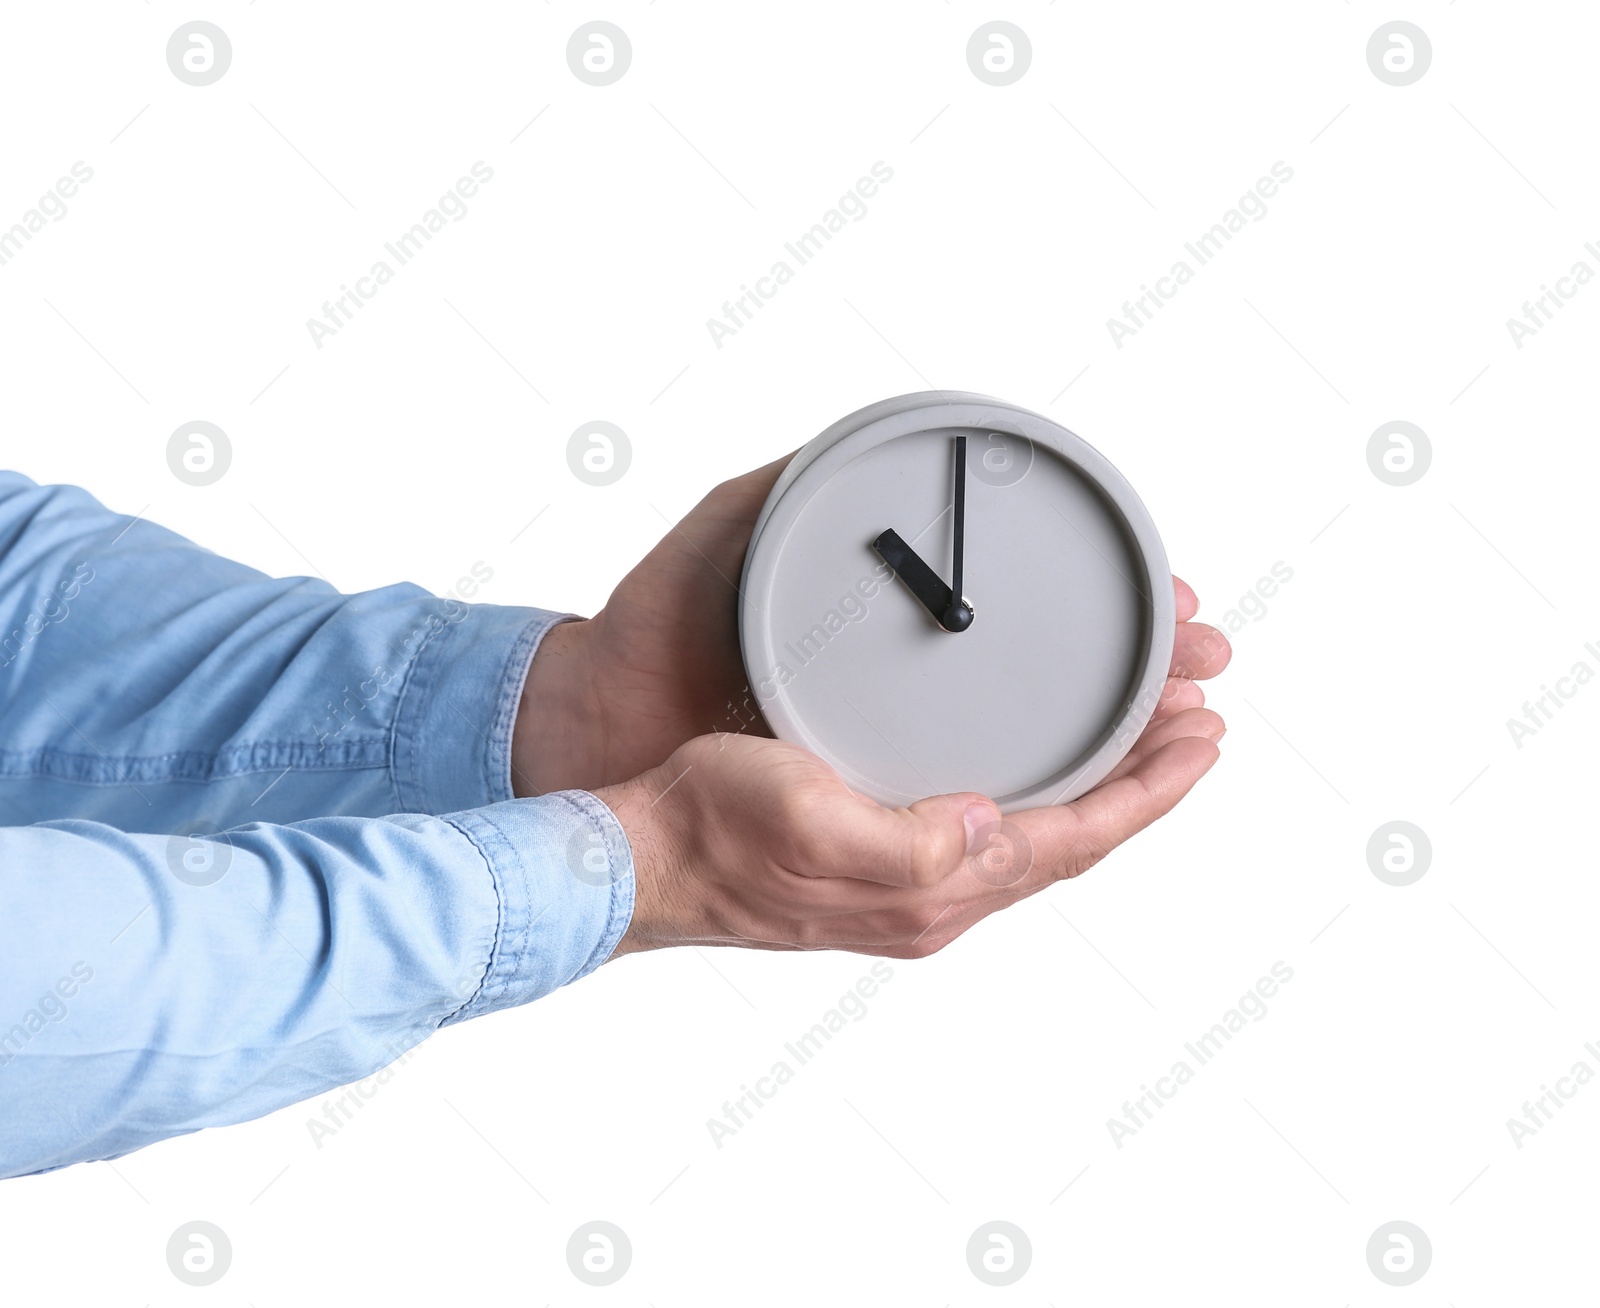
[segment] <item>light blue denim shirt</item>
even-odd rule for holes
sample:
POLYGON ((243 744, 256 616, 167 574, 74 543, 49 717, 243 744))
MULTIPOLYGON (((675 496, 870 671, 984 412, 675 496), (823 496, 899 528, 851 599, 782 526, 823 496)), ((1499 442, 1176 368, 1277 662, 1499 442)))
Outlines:
POLYGON ((626 837, 608 807, 585 791, 512 798, 511 734, 525 674, 543 634, 563 616, 533 609, 461 604, 403 584, 349 597, 308 578, 271 579, 152 524, 110 512, 83 491, 0 472, 0 1178, 119 1155, 169 1136, 256 1117, 374 1073, 441 1026, 531 1001, 588 973, 610 956, 632 916, 634 872, 626 837))

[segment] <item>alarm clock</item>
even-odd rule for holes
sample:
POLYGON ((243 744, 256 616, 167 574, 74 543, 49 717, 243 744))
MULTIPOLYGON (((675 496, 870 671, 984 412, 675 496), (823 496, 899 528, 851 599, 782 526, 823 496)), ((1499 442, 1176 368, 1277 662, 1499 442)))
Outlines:
POLYGON ((1164 689, 1176 632, 1172 576, 1156 526, 1130 484, 1102 454, 1055 421, 1007 402, 971 393, 930 391, 884 400, 844 417, 801 448, 777 480, 754 527, 740 586, 740 638, 751 690, 777 737, 815 752, 855 790, 890 807, 940 793, 975 790, 995 800, 1002 812, 1068 802, 1106 778, 1148 723, 1164 689))

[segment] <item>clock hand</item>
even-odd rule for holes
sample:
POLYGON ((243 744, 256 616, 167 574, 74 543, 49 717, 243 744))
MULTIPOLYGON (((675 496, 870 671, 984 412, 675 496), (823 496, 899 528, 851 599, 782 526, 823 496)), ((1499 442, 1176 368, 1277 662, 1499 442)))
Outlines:
POLYGON ((915 596, 943 628, 944 618, 952 607, 952 591, 894 529, 886 529, 873 543, 873 547, 894 570, 915 596))
POLYGON ((969 628, 973 620, 973 610, 965 601, 963 593, 965 481, 967 437, 963 435, 955 438, 954 521, 952 579, 949 590, 950 602, 940 620, 941 625, 949 632, 962 632, 969 628))
POLYGON ((941 620, 951 602, 951 591, 893 528, 884 531, 873 543, 873 547, 894 570, 915 596, 936 620, 941 620))

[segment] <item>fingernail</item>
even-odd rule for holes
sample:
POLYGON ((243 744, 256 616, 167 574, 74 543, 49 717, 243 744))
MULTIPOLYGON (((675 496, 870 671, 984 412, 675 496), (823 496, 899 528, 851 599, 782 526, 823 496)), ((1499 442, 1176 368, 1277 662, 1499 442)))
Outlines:
POLYGON ((963 823, 966 835, 968 853, 975 852, 975 843, 978 833, 996 821, 996 810, 991 804, 975 802, 969 805, 963 814, 963 823))

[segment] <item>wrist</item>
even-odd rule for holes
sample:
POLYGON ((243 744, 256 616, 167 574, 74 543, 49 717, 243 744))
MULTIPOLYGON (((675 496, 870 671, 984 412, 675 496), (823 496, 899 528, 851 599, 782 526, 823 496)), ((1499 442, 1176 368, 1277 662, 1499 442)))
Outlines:
POLYGON ((634 907, 629 926, 611 956, 668 947, 683 938, 681 893, 672 889, 679 879, 671 875, 680 857, 681 842, 657 801, 668 782, 660 775, 666 770, 659 768, 627 782, 597 789, 592 793, 611 810, 628 839, 634 871, 634 907))
POLYGON ((594 780, 584 759, 601 720, 593 702, 590 644, 594 620, 577 619, 558 622, 543 635, 525 678, 514 723, 511 747, 513 793, 520 798, 547 793, 553 790, 584 788, 594 780))

